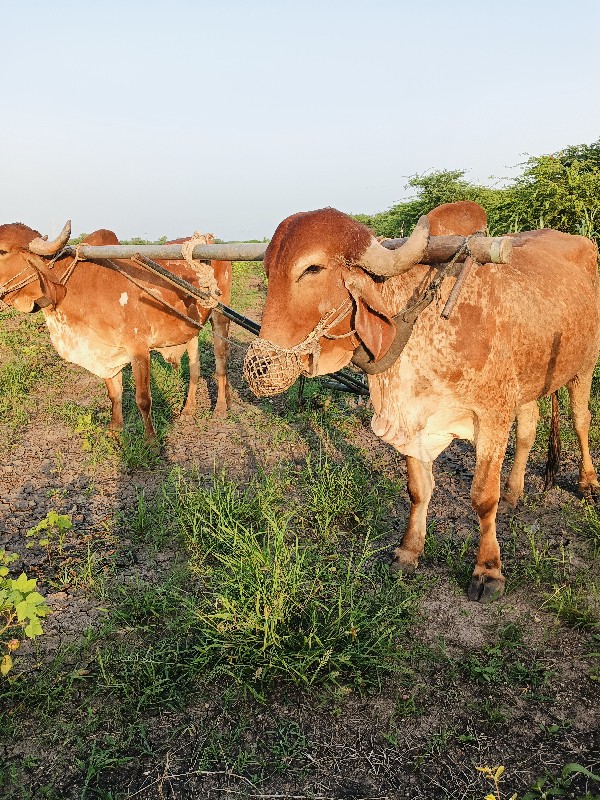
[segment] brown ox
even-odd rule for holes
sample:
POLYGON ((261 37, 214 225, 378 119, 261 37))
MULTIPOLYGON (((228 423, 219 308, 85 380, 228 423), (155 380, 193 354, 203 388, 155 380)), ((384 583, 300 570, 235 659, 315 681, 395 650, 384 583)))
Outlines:
MULTIPOLYGON (((504 494, 512 506, 523 494, 525 465, 535 437, 538 414, 537 399, 567 385, 582 456, 578 486, 585 493, 599 488, 589 451, 589 392, 599 348, 599 307, 596 246, 589 240, 549 229, 515 234, 511 264, 481 264, 471 271, 449 321, 439 315, 455 281, 447 276, 442 285, 439 298, 421 312, 404 351, 390 368, 368 377, 374 412, 372 427, 376 434, 406 456, 410 510, 406 532, 394 554, 393 568, 415 568, 424 547, 427 510, 434 486, 432 461, 457 437, 475 444, 476 464, 470 496, 480 524, 480 544, 468 596, 484 602, 502 594, 505 585, 496 533, 496 516, 500 495, 500 473, 512 423, 517 419, 516 454, 504 494)), ((364 226, 332 208, 292 215, 280 224, 267 250, 265 262, 269 283, 260 336, 247 352, 246 375, 254 375, 255 392, 273 391, 269 379, 283 362, 287 371, 323 374, 345 367, 362 344, 375 363, 385 355, 395 337, 394 316, 427 285, 436 270, 419 263, 427 248, 429 220, 423 218, 407 242, 397 252, 384 248, 364 226), (309 335, 318 324, 346 303, 352 311, 326 334, 345 338, 321 338, 317 347, 309 335)), ((452 205, 431 212, 433 232, 454 233, 452 205)), ((482 227, 482 210, 475 207, 463 234, 482 227)))
MULTIPOLYGON (((176 312, 198 321, 200 327, 210 316, 214 331, 214 344, 218 393, 215 414, 225 414, 228 403, 228 388, 226 371, 228 351, 228 321, 219 313, 203 307, 195 300, 127 260, 78 263, 69 276, 73 256, 59 257, 52 263, 47 259, 59 253, 68 240, 70 228, 68 224, 56 240, 49 242, 42 240, 37 232, 21 223, 0 226, 0 290, 6 303, 23 312, 30 312, 42 308, 52 343, 61 357, 84 368, 104 379, 112 405, 110 430, 121 430, 123 425, 122 406, 122 368, 131 362, 136 390, 136 402, 143 419, 146 439, 154 439, 155 433, 151 418, 150 369, 150 350, 157 350, 172 364, 178 366, 184 352, 189 352, 190 382, 182 415, 193 415, 196 407, 196 390, 200 372, 197 327, 176 312), (147 287, 150 293, 137 286, 128 276, 147 287), (177 311, 171 310, 156 298, 162 299, 177 311)), ((231 287, 231 262, 211 262, 223 302, 229 303, 231 287)), ((193 284, 198 285, 197 277, 186 261, 163 262, 168 269, 193 284)), ((96 245, 119 244, 112 231, 100 230, 85 238, 84 243, 96 245)))

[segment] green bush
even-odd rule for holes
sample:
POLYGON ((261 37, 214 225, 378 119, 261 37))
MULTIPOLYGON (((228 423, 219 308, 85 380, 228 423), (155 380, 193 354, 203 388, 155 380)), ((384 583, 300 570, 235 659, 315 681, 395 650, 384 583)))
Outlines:
POLYGON ((406 187, 417 191, 414 197, 383 212, 372 215, 358 214, 355 218, 373 228, 377 235, 391 237, 405 236, 410 232, 420 216, 443 203, 472 199, 484 207, 488 215, 488 228, 493 235, 524 230, 549 227, 570 233, 584 235, 596 240, 600 239, 600 140, 592 144, 572 146, 554 154, 530 157, 522 166, 522 173, 504 188, 494 188, 471 183, 465 179, 465 170, 445 170, 413 176, 406 187))

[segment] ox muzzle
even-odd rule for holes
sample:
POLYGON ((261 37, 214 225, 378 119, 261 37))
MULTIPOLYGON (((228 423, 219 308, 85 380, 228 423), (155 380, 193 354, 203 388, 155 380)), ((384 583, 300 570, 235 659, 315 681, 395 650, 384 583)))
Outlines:
POLYGON ((253 393, 258 397, 265 397, 277 395, 289 389, 301 375, 313 378, 317 373, 321 347, 320 338, 336 339, 345 338, 354 334, 352 330, 347 333, 339 335, 330 334, 330 330, 346 318, 352 311, 352 302, 347 298, 341 305, 324 316, 303 341, 290 348, 286 348, 260 337, 253 341, 247 351, 243 368, 244 376, 253 393))

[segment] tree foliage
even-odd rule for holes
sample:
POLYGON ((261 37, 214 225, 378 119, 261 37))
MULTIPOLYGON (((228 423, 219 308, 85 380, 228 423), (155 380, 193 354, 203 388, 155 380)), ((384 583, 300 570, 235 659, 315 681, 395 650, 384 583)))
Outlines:
POLYGON ((356 218, 373 229, 377 235, 391 237, 407 236, 421 215, 443 203, 465 200, 472 200, 483 206, 487 213, 490 233, 495 234, 547 227, 600 239, 600 139, 592 144, 571 146, 551 155, 533 156, 523 163, 521 174, 508 185, 502 188, 479 185, 466 180, 464 170, 444 170, 411 177, 406 187, 416 191, 412 198, 374 215, 358 214, 356 218))

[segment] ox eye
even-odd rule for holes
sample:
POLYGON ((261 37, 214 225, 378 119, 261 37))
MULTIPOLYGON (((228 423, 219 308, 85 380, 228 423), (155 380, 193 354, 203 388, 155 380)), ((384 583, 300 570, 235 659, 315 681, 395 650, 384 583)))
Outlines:
POLYGON ((6 250, 0 249, 0 256, 6 255, 9 252, 6 250))
POLYGON ((300 279, 307 275, 313 274, 317 274, 322 271, 323 271, 324 267, 314 264, 307 267, 300 276, 300 279))

